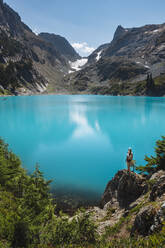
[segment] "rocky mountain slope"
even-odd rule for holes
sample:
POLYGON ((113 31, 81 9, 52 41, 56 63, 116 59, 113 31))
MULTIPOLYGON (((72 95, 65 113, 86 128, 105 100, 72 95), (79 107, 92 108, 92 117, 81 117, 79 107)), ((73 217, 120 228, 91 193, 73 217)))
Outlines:
POLYGON ((65 38, 60 36, 60 35, 51 34, 47 33, 40 33, 39 36, 40 37, 44 40, 52 44, 60 54, 67 58, 70 61, 75 61, 81 58, 80 56, 70 44, 65 38))
POLYGON ((160 85, 159 78, 160 76, 165 78, 165 24, 160 25, 147 25, 142 27, 126 29, 121 26, 118 26, 111 43, 101 46, 89 56, 88 62, 85 67, 85 68, 78 72, 65 77, 65 82, 70 90, 82 92, 100 94, 115 94, 150 95, 165 95, 165 80, 160 85), (154 87, 147 87, 147 75, 150 75, 151 79, 157 78, 154 87))
POLYGON ((52 85, 57 91, 59 87, 62 92, 63 86, 61 89, 61 78, 67 73, 70 68, 69 59, 73 61, 79 58, 79 55, 74 51, 69 43, 62 37, 56 37, 56 44, 52 44, 50 41, 48 42, 40 36, 35 35, 29 27, 22 22, 20 16, 6 4, 1 0, 0 1, 0 70, 1 74, 0 81, 0 89, 1 93, 24 94, 41 93, 45 91, 48 85, 52 85), (67 51, 69 52, 67 56, 67 51))
POLYGON ((18 14, 1 0, 0 1, 0 94, 14 94, 53 93, 66 93, 97 94, 126 95, 140 95, 165 96, 165 24, 157 25, 148 25, 141 27, 128 29, 118 26, 113 38, 112 42, 102 45, 98 48, 87 58, 81 58, 72 47, 65 38, 54 34, 42 33, 39 35, 34 34, 30 28, 22 22, 18 14))

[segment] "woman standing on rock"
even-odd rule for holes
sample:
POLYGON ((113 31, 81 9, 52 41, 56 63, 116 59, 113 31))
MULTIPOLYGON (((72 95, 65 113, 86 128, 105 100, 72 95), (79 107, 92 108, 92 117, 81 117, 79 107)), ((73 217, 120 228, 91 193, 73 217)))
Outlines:
POLYGON ((126 159, 128 172, 132 172, 130 171, 130 167, 134 165, 133 158, 133 154, 131 146, 130 148, 129 146, 126 159))

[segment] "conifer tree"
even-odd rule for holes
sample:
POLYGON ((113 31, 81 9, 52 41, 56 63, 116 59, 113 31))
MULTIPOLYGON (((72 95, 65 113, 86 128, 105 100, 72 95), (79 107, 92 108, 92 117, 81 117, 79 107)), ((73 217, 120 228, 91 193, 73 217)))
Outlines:
POLYGON ((159 170, 165 170, 165 136, 162 136, 162 139, 157 141, 156 143, 155 152, 156 156, 150 156, 152 157, 145 156, 145 161, 148 163, 144 166, 141 166, 137 167, 137 171, 138 170, 142 173, 144 172, 151 173, 155 172, 159 170))

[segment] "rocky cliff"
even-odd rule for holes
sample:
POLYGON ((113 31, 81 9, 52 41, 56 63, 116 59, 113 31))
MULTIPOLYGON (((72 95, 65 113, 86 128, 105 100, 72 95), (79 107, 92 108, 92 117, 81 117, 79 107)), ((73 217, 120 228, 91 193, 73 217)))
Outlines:
POLYGON ((100 202, 101 208, 96 207, 90 210, 90 211, 94 213, 93 219, 98 223, 98 230, 99 234, 103 234, 106 230, 106 232, 108 239, 115 238, 123 238, 141 235, 146 236, 154 233, 160 231, 162 227, 165 220, 165 171, 161 170, 155 173, 151 176, 140 175, 132 172, 130 173, 126 170, 122 170, 117 172, 113 179, 109 181, 107 185, 104 193, 100 202))
POLYGON ((111 94, 115 95, 119 94, 124 95, 165 95, 165 23, 160 25, 147 25, 142 27, 125 29, 121 26, 118 26, 111 43, 101 46, 89 56, 89 60, 84 69, 79 72, 72 74, 68 77, 66 77, 66 83, 76 90, 78 91, 89 92, 97 94, 111 94), (148 87, 146 82, 148 74, 152 74, 152 79, 155 79, 154 87, 148 87), (163 82, 159 79, 163 77, 163 82))
POLYGON ((146 192, 146 187, 145 178, 144 178, 140 175, 133 173, 129 174, 126 170, 122 171, 119 171, 115 176, 107 185, 104 193, 101 200, 101 204, 102 206, 107 208, 109 205, 118 207, 122 208, 126 208, 133 202, 138 198, 145 192, 146 192))

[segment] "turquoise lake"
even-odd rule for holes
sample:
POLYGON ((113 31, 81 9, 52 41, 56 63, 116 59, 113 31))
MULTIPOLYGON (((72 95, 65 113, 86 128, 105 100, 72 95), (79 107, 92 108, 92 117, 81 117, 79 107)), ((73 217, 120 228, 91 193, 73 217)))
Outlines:
POLYGON ((138 165, 145 164, 144 156, 154 154, 155 141, 165 134, 165 98, 117 96, 94 96, 76 95, 72 96, 45 95, 41 96, 32 96, 0 97, 0 137, 4 139, 10 146, 9 146, 21 159, 25 168, 31 173, 38 162, 47 179, 54 179, 54 184, 56 189, 70 191, 84 192, 95 195, 98 199, 103 192, 108 181, 113 177, 117 170, 126 168, 125 159, 128 147, 131 146, 134 153, 134 158, 138 165))

